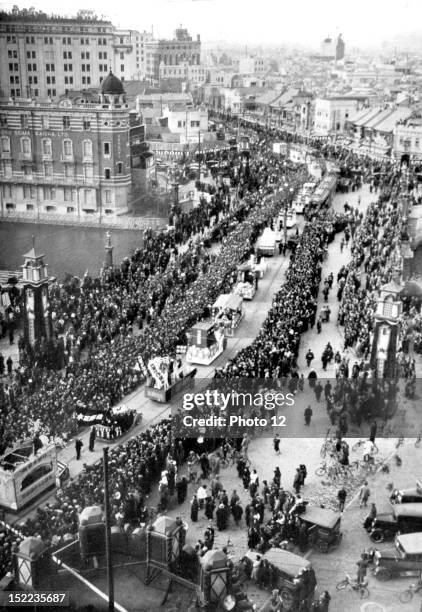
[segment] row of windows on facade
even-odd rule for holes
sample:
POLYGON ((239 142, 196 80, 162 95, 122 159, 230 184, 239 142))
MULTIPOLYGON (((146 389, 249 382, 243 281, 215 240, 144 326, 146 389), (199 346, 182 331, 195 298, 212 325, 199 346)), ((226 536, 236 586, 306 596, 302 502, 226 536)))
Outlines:
MULTIPOLYGON (((66 115, 62 117, 62 126, 63 130, 69 130, 75 126, 71 122, 71 117, 66 115)), ((20 125, 21 129, 29 129, 29 115, 25 114, 20 114, 20 125)), ((46 130, 50 129, 50 116, 46 114, 41 116, 41 125, 42 129, 46 130)), ((85 116, 82 120, 82 126, 84 131, 91 130, 91 120, 85 116)), ((4 128, 8 126, 8 119, 6 114, 0 114, 0 127, 4 128)), ((126 120, 111 122, 111 125, 116 125, 117 127, 126 125, 126 120)), ((108 121, 104 122, 104 126, 108 127, 109 123, 108 121)))
MULTIPOLYGON (((190 121, 190 126, 191 128, 200 127, 200 121, 192 120, 194 121, 190 121)), ((186 127, 186 121, 178 121, 177 126, 179 127, 177 128, 186 127)))
MULTIPOLYGON (((19 72, 19 65, 15 64, 9 63, 9 72, 19 72)), ((27 64, 27 72, 37 72, 37 64, 33 64, 27 64)), ((92 67, 88 64, 81 64, 81 72, 90 72, 92 67)), ((73 72, 73 64, 64 64, 63 67, 64 72, 73 72)), ((108 72, 108 64, 98 64, 99 72, 108 72)), ((55 64, 46 64, 46 72, 55 72, 55 64)), ((19 83, 19 76, 15 75, 15 83, 19 83)), ((121 65, 121 70, 123 73, 125 69, 124 65, 121 65)), ((138 63, 136 67, 139 67, 138 63)), ((10 83, 13 83, 12 79, 10 83)), ((49 82, 47 79, 47 83, 49 82)))
MULTIPOLYGON (((409 148, 412 146, 412 139, 410 138, 399 137, 399 144, 404 147, 409 148)), ((419 138, 415 138, 414 141, 414 146, 415 148, 419 148, 420 146, 420 140, 419 138)))
MULTIPOLYGON (((22 154, 28 156, 32 155, 32 143, 30 137, 22 137, 20 140, 20 150, 22 154)), ((69 139, 64 139, 62 142, 62 147, 63 155, 67 157, 73 157, 73 141, 69 139)), ((82 144, 82 152, 84 158, 91 158, 93 154, 93 146, 91 140, 85 139, 82 144)), ((48 138, 42 138, 42 154, 45 156, 52 156, 52 139, 48 138)), ((2 153, 11 153, 11 142, 9 136, 2 136, 0 140, 0 149, 2 153)), ((103 142, 102 150, 105 157, 111 157, 111 146, 110 142, 103 142)), ((118 162, 118 173, 122 172, 123 163, 118 162)))
MULTIPOLYGON (((63 172, 57 173, 53 173, 53 162, 45 162, 43 165, 43 174, 46 179, 58 178, 60 176, 69 179, 75 179, 75 170, 72 164, 65 164, 63 172)), ((11 162, 8 160, 2 160, 1 164, 1 168, 3 172, 4 178, 9 179, 13 178, 13 171, 11 162)), ((92 164, 83 163, 83 178, 86 180, 92 180, 94 177, 92 164)), ((28 165, 25 165, 22 170, 24 178, 33 180, 34 176, 32 166, 28 165)), ((103 177, 106 181, 112 178, 111 168, 104 168, 103 177)), ((123 175, 123 162, 117 162, 116 175, 123 175)))
MULTIPOLYGON (((55 188, 44 186, 39 191, 40 198, 44 201, 56 200, 57 196, 55 188)), ((78 197, 76 189, 64 188, 63 191, 63 201, 68 202, 76 203, 78 197)), ((35 200, 37 197, 37 192, 36 187, 30 186, 23 186, 23 198, 26 200, 35 200)), ((3 198, 8 199, 13 199, 18 196, 15 192, 16 188, 12 185, 2 185, 3 198)), ((93 194, 92 190, 81 190, 83 204, 93 204, 93 194)), ((112 204, 112 191, 108 189, 104 191, 105 204, 112 204)))
MULTIPOLYGON (((75 38, 73 42, 77 44, 87 45, 91 44, 89 38, 75 38)), ((93 43, 97 42, 98 44, 103 46, 108 44, 106 38, 91 39, 93 43)), ((50 36, 45 36, 43 39, 44 44, 53 45, 54 43, 54 38, 50 36)), ((17 36, 6 36, 7 43, 12 44, 17 44, 17 36)), ((25 39, 26 44, 36 44, 35 37, 33 36, 27 36, 25 39)), ((72 44, 72 37, 63 37, 61 44, 68 45, 72 44)))

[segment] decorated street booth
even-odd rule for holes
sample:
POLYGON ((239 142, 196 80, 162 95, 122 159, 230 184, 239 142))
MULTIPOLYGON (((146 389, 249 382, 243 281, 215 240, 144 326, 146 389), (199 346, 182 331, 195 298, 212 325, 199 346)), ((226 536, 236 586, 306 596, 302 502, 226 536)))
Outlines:
POLYGON ((212 308, 212 316, 215 323, 223 325, 225 335, 230 337, 234 335, 234 330, 238 325, 243 316, 243 311, 242 307, 243 299, 241 295, 233 293, 229 294, 221 294, 217 299, 212 308))
POLYGON ((237 266, 237 283, 234 288, 234 293, 239 295, 243 297, 243 299, 252 300, 257 290, 258 285, 257 276, 255 272, 253 267, 250 262, 247 262, 237 266))
POLYGON ((266 256, 274 256, 276 244, 276 232, 267 227, 265 228, 263 233, 260 237, 257 242, 257 249, 259 254, 266 256))
POLYGON ((299 521, 307 527, 308 542, 311 547, 315 548, 321 552, 327 552, 338 546, 342 539, 342 534, 340 530, 341 522, 341 513, 327 508, 323 508, 316 506, 308 505, 304 513, 299 515, 299 521))
POLYGON ((224 328, 213 322, 199 322, 187 332, 187 342, 188 346, 185 360, 189 363, 195 363, 203 365, 210 365, 217 357, 223 353, 227 342, 224 335, 224 328))
MULTIPOLYGON (((276 589, 279 589, 283 604, 283 611, 296 612, 311 612, 313 609, 314 596, 317 583, 314 571, 310 562, 305 558, 285 550, 278 548, 271 548, 260 558, 267 560, 274 569, 276 589)), ((257 552, 248 551, 247 556, 253 563, 256 560, 257 552)))
POLYGON ((196 369, 184 367, 180 358, 174 359, 168 357, 157 357, 149 360, 145 374, 147 378, 147 383, 145 389, 145 396, 161 403, 165 403, 169 401, 184 389, 189 388, 193 385, 193 380, 196 373, 196 369))
POLYGON ((14 449, 0 459, 0 506, 14 512, 18 511, 47 490, 56 486, 57 464, 55 445, 44 446, 37 450, 37 455, 34 455, 32 441, 27 441, 14 449))

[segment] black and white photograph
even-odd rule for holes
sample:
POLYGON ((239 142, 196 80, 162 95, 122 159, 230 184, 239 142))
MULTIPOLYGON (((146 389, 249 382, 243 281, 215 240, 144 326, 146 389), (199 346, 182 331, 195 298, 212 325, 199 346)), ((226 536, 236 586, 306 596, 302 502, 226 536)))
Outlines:
POLYGON ((166 0, 75 3, 17 0, 0 2, 0 612, 22 608, 45 612, 422 612, 422 2, 415 0, 337 2, 333 0, 166 0))

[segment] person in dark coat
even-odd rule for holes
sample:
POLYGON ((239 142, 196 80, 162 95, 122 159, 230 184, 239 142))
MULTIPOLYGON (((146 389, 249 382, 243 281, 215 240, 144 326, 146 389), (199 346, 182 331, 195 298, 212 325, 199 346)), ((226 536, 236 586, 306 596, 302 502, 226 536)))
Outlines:
POLYGON ((258 544, 260 540, 259 530, 255 527, 251 527, 248 531, 248 535, 247 540, 249 550, 250 549, 255 549, 258 544))
POLYGON ((37 433, 35 433, 33 440, 33 449, 34 455, 37 455, 38 450, 39 450, 42 448, 43 444, 41 440, 40 439, 38 431, 37 433))
POLYGON ((75 441, 76 459, 79 460, 80 460, 81 456, 81 452, 83 444, 82 440, 81 440, 78 438, 76 438, 75 441))
POLYGON ((194 495, 192 500, 191 503, 191 518, 192 522, 197 522, 198 520, 199 505, 198 500, 196 495, 194 495))
POLYGON ((227 508, 224 504, 220 504, 216 512, 216 516, 217 528, 221 531, 227 529, 228 512, 227 508))
POLYGON ((310 425, 311 420, 313 413, 311 406, 310 405, 305 409, 304 413, 305 425, 308 426, 310 425))
POLYGON ((212 525, 211 520, 207 528, 204 533, 204 543, 206 547, 210 550, 213 548, 214 544, 215 535, 215 531, 212 525))
POLYGON ((307 476, 307 469, 305 465, 303 464, 302 463, 299 467, 299 469, 301 476, 301 484, 302 486, 305 484, 305 480, 307 476))
POLYGON ((239 526, 242 518, 243 513, 243 509, 239 500, 232 507, 232 513, 236 526, 239 526))
POLYGON ((95 425, 92 425, 89 436, 89 451, 93 452, 94 451, 94 447, 96 436, 96 430, 95 425))
POLYGON ((244 489, 247 491, 249 487, 250 481, 250 472, 249 468, 245 465, 245 467, 243 471, 243 475, 242 478, 244 489))
POLYGON ((179 505, 183 503, 185 498, 184 495, 183 488, 183 484, 182 479, 180 479, 178 478, 176 482, 177 504, 178 503, 179 505))
POLYGON ((213 513, 215 508, 215 504, 213 498, 210 496, 206 498, 205 503, 205 516, 210 520, 214 519, 213 518, 213 513))
POLYGON ((11 356, 9 356, 6 362, 7 370, 7 372, 10 378, 12 376, 13 362, 13 360, 11 356))
POLYGON ((302 480, 302 476, 299 468, 296 468, 296 471, 293 483, 293 487, 295 491, 295 492, 297 496, 300 492, 301 484, 302 480))
POLYGON ((273 440, 273 444, 274 450, 276 454, 280 454, 280 438, 278 434, 276 433, 273 440))

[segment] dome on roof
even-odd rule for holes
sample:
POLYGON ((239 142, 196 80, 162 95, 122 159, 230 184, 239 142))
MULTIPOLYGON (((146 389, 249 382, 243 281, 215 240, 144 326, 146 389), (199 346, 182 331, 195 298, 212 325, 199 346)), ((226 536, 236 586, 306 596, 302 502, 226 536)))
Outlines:
POLYGON ((101 90, 102 94, 113 95, 120 95, 125 93, 124 90, 123 85, 120 79, 114 75, 110 70, 109 74, 102 83, 101 90))

